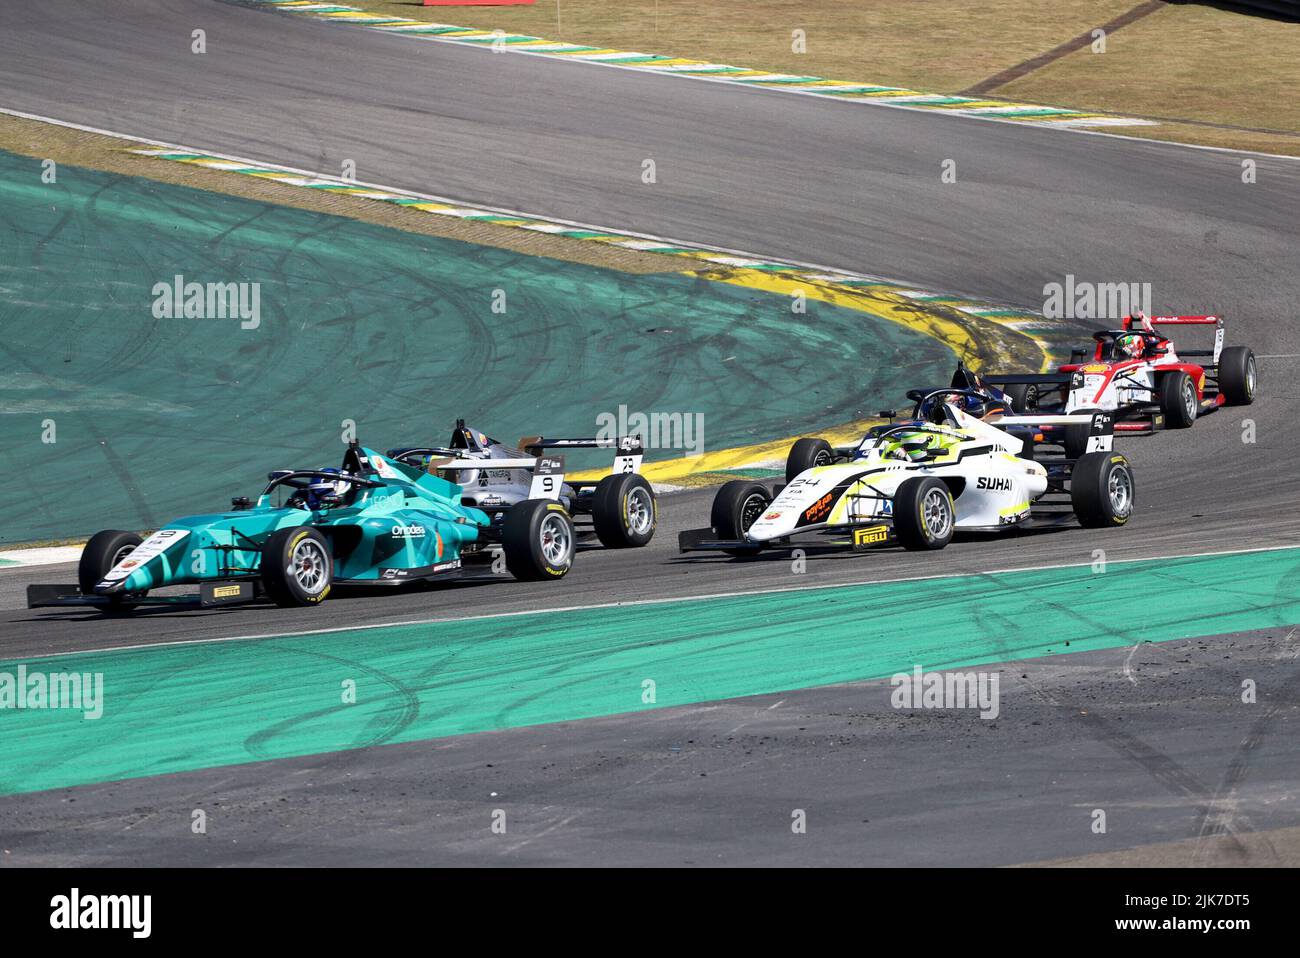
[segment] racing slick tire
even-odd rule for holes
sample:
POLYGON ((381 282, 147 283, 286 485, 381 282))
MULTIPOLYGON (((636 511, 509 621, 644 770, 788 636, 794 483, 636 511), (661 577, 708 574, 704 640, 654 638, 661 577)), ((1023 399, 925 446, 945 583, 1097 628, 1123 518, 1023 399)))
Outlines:
POLYGON ((1011 430, 1010 434, 1021 440, 1022 444, 1022 448, 1016 455, 1020 458, 1031 461, 1035 461, 1035 433, 1031 430, 1011 430))
POLYGON ((1037 385, 1032 383, 1007 384, 1003 390, 1011 403, 1013 413, 1022 415, 1034 413, 1038 408, 1039 398, 1039 389, 1037 385))
MULTIPOLYGON (((1080 424, 1064 426, 1062 443, 1065 458, 1075 460, 1082 458, 1086 454, 1091 424, 1080 424)), ((1089 408, 1076 409, 1073 414, 1090 416, 1100 410, 1089 408)))
POLYGON ((818 466, 831 465, 834 457, 832 446, 824 439, 818 438, 800 438, 793 444, 788 453, 785 471, 785 479, 787 483, 808 469, 818 466))
POLYGON ((1164 374, 1160 379, 1158 389, 1160 407, 1165 417, 1166 426, 1170 428, 1187 428, 1193 425, 1199 410, 1199 400, 1195 384, 1190 375, 1181 370, 1175 370, 1164 374))
POLYGON ((602 478, 594 491, 591 506, 594 530, 599 541, 607 548, 634 548, 646 546, 654 536, 657 520, 657 501, 650 483, 641 475, 634 473, 620 473, 602 478))
POLYGON ((1220 355, 1218 370, 1218 389, 1224 400, 1226 405, 1248 405, 1254 402, 1257 383, 1257 362, 1252 350, 1239 346, 1224 348, 1220 355))
POLYGON ((1080 458, 1072 468, 1070 493, 1074 512, 1081 526, 1087 528, 1102 528, 1126 525, 1134 505, 1135 482, 1132 467, 1123 455, 1112 451, 1090 453, 1080 458))
MULTIPOLYGON (((771 503, 772 498, 767 488, 760 483, 747 480, 732 480, 721 486, 716 495, 712 506, 710 525, 721 540, 743 540, 745 531, 763 514, 771 503)), ((756 546, 724 550, 728 555, 739 556, 753 555, 761 550, 762 546, 756 546)))
POLYGON ((951 541, 955 526, 955 508, 950 490, 945 483, 935 477, 913 477, 900 484, 893 500, 894 533, 905 549, 916 551, 942 549, 951 541))
POLYGON ((329 542, 321 532, 307 525, 279 529, 272 533, 262 548, 260 569, 262 585, 267 595, 278 607, 301 607, 318 605, 328 596, 331 589, 333 573, 333 559, 329 542))
MULTIPOLYGON (((95 587, 111 569, 143 542, 142 537, 134 533, 116 530, 104 530, 93 535, 84 548, 78 564, 78 585, 82 595, 93 596, 95 587)), ((147 593, 119 594, 108 596, 107 610, 115 612, 126 611, 134 607, 133 598, 139 598, 147 593)))
POLYGON ((552 500, 542 499, 529 499, 520 502, 510 508, 502 525, 501 538, 507 568, 515 579, 522 581, 536 581, 562 578, 570 570, 576 549, 576 538, 572 520, 562 505, 552 500))

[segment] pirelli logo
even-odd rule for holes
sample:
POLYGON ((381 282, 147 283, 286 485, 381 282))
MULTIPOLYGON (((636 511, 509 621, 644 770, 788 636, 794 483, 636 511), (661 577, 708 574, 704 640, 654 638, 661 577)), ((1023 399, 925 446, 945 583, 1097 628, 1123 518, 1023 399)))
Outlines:
POLYGON ((868 546, 888 541, 889 532, 888 525, 876 525, 853 530, 853 544, 855 548, 868 546))
POLYGON ((240 585, 228 585, 226 586, 220 586, 212 588, 212 598, 217 599, 235 597, 240 595, 242 590, 240 585))

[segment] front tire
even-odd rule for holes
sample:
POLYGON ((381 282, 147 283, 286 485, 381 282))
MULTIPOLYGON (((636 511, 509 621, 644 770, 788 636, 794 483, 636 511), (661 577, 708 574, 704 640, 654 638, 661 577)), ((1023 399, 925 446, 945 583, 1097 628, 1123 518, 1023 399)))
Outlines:
POLYGON ((1190 375, 1180 369, 1163 374, 1159 383, 1159 402, 1168 427, 1173 428, 1189 428, 1194 422, 1200 407, 1195 384, 1190 375))
MULTIPOLYGON (((135 533, 117 530, 104 530, 93 535, 84 548, 78 564, 78 583, 81 594, 85 596, 95 596, 94 588, 111 569, 142 543, 143 538, 135 533)), ((120 612, 133 608, 135 603, 131 600, 141 598, 147 593, 118 593, 108 596, 108 610, 120 612)))
POLYGON ((1018 458, 1034 461, 1036 457, 1036 448, 1035 433, 1031 430, 1013 430, 1009 433, 1022 441, 1022 448, 1017 454, 1018 458))
POLYGON ((955 528, 955 508, 950 490, 941 480, 933 477, 914 477, 901 483, 893 499, 894 528, 899 541, 906 549, 915 551, 943 549, 951 541, 955 528))
POLYGON ((820 466, 830 465, 833 461, 834 455, 831 445, 824 439, 817 437, 813 438, 800 438, 794 443, 788 453, 785 471, 785 478, 787 483, 808 469, 820 466))
POLYGON ((571 568, 576 546, 576 539, 572 520, 562 505, 552 500, 530 499, 519 502, 509 509, 502 527, 501 538, 507 568, 515 579, 522 581, 537 581, 563 578, 571 568))
POLYGON ((1071 476, 1071 497, 1073 508, 1081 526, 1088 528, 1106 528, 1125 525, 1133 510, 1135 499, 1135 482, 1131 465, 1123 455, 1113 452, 1098 452, 1085 455, 1075 463, 1071 476))
POLYGON ((322 533, 312 527, 298 526, 280 529, 272 533, 262 548, 261 565, 261 578, 265 592, 276 605, 283 607, 302 607, 318 605, 328 596, 332 585, 333 561, 329 542, 322 533))
MULTIPOLYGON (((767 488, 760 483, 746 480, 732 480, 720 487, 712 505, 710 525, 721 540, 743 540, 748 529, 767 509, 772 500, 767 488)), ((723 550, 728 554, 735 556, 752 555, 760 551, 761 546, 755 545, 743 548, 723 550)))
POLYGON ((599 541, 607 548, 636 548, 646 546, 654 536, 657 520, 657 501, 650 483, 641 475, 634 473, 622 473, 603 477, 598 484, 592 498, 592 515, 595 532, 599 541))
POLYGON ((1246 347, 1229 347, 1222 350, 1219 361, 1218 374, 1218 388, 1227 405, 1248 405, 1254 402, 1257 384, 1257 362, 1252 350, 1246 347))

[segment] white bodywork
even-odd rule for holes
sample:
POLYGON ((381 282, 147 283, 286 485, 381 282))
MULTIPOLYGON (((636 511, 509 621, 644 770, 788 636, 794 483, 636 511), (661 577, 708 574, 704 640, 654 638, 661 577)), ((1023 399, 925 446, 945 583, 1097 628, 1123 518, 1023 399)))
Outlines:
MULTIPOLYGON (((852 461, 807 469, 789 482, 764 512, 746 531, 748 541, 765 542, 830 526, 862 525, 892 520, 892 500, 901 484, 911 478, 931 476, 944 480, 953 493, 956 529, 991 530, 1021 523, 1030 516, 1030 504, 1048 490, 1048 472, 1042 464, 1019 456, 1023 441, 1000 428, 1013 425, 1090 424, 1093 417, 1056 415, 1003 417, 995 425, 970 416, 951 405, 947 406, 953 425, 918 424, 916 435, 930 437, 931 445, 944 451, 937 458, 917 463, 898 457, 896 441, 868 436, 859 445, 852 461)), ((1110 447, 1110 435, 1090 437, 1089 452, 1110 447)))
MULTIPOLYGON (((1088 360, 1077 363, 1067 393, 1064 411, 1068 414, 1081 410, 1098 409, 1112 411, 1134 406, 1150 405, 1154 400, 1157 375, 1162 369, 1179 366, 1184 363, 1172 342, 1168 342, 1163 353, 1118 363, 1096 360, 1088 360)), ((1218 323, 1217 317, 1150 317, 1137 316, 1131 332, 1158 333, 1156 326, 1178 324, 1187 319, 1196 319, 1196 325, 1218 323)), ((1218 364, 1224 345, 1224 330, 1221 324, 1215 328, 1211 364, 1218 364)), ((1199 397, 1203 384, 1203 375, 1194 376, 1199 397)))

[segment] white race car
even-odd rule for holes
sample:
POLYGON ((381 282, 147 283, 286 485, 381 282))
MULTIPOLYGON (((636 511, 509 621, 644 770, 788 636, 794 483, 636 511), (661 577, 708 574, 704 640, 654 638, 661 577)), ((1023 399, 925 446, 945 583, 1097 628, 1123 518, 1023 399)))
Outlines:
POLYGON ((722 486, 714 499, 710 528, 679 533, 679 547, 683 552, 720 550, 733 555, 753 554, 768 546, 796 547, 795 538, 812 534, 858 550, 893 540, 913 551, 943 549, 958 530, 990 531, 1069 522, 1096 528, 1123 526, 1133 513, 1135 484, 1128 459, 1113 450, 1113 415, 1102 411, 1088 415, 1003 415, 1006 406, 986 392, 949 388, 912 396, 917 399, 911 419, 873 427, 857 446, 835 449, 823 439, 800 439, 789 452, 793 464, 808 465, 775 491, 756 481, 736 480, 722 486), (1089 432, 1085 453, 1078 458, 1039 462, 1034 455, 1039 426, 1082 426, 1089 432))

